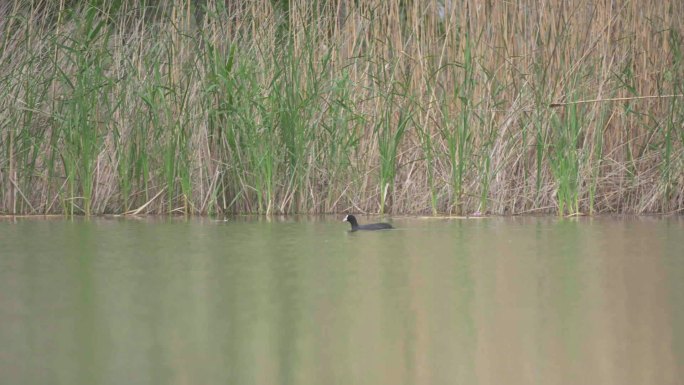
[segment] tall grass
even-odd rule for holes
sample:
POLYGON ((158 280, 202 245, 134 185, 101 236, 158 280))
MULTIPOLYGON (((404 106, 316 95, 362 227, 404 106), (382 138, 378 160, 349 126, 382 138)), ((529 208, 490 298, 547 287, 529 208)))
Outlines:
POLYGON ((332 212, 349 211, 403 213, 528 213, 681 212, 684 208, 684 105, 681 95, 684 72, 681 49, 684 29, 684 3, 628 0, 619 4, 572 1, 545 2, 419 1, 257 1, 181 0, 158 2, 114 0, 70 1, 17 0, 0 4, 0 213, 62 213, 67 215, 113 213, 181 213, 188 214, 332 212), (669 97, 583 103, 587 99, 625 98, 651 95, 669 97))

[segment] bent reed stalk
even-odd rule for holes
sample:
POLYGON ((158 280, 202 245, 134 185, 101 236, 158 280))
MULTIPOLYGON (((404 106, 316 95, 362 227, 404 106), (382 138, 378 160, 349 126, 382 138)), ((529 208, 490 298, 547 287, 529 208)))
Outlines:
POLYGON ((12 0, 0 4, 0 214, 182 213, 187 214, 377 212, 402 213, 511 214, 534 213, 675 213, 684 211, 684 117, 682 41, 684 34, 684 3, 679 1, 627 0, 622 2, 546 1, 491 2, 462 0, 397 1, 364 0, 270 1, 173 0, 166 2, 111 0, 76 1, 12 0))

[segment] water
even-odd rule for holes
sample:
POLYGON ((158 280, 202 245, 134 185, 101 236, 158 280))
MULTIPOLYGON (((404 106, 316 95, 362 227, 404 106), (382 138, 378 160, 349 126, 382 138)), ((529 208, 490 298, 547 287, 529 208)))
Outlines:
POLYGON ((396 218, 394 231, 347 233, 348 224, 329 218, 201 220, 0 220, 0 384, 556 384, 684 384, 684 218, 611 218, 559 220, 555 218, 427 219, 396 218))

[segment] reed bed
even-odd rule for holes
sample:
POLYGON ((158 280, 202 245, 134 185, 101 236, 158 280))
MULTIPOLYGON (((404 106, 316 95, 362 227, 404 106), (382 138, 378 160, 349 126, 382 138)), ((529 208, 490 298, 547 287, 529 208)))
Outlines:
POLYGON ((362 0, 144 1, 104 0, 81 1, 16 0, 0 3, 0 213, 89 215, 108 213, 261 214, 345 212, 493 214, 672 213, 684 211, 684 66, 682 52, 684 2, 651 0, 581 1, 362 0))

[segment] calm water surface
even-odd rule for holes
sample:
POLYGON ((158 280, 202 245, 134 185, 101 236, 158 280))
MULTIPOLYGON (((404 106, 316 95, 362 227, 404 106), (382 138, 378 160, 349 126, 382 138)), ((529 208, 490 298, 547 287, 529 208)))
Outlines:
POLYGON ((519 218, 463 219, 394 219, 394 231, 349 233, 339 217, 322 218, 199 220, 0 220, 0 384, 414 384, 684 384, 684 218, 592 219, 519 218))

